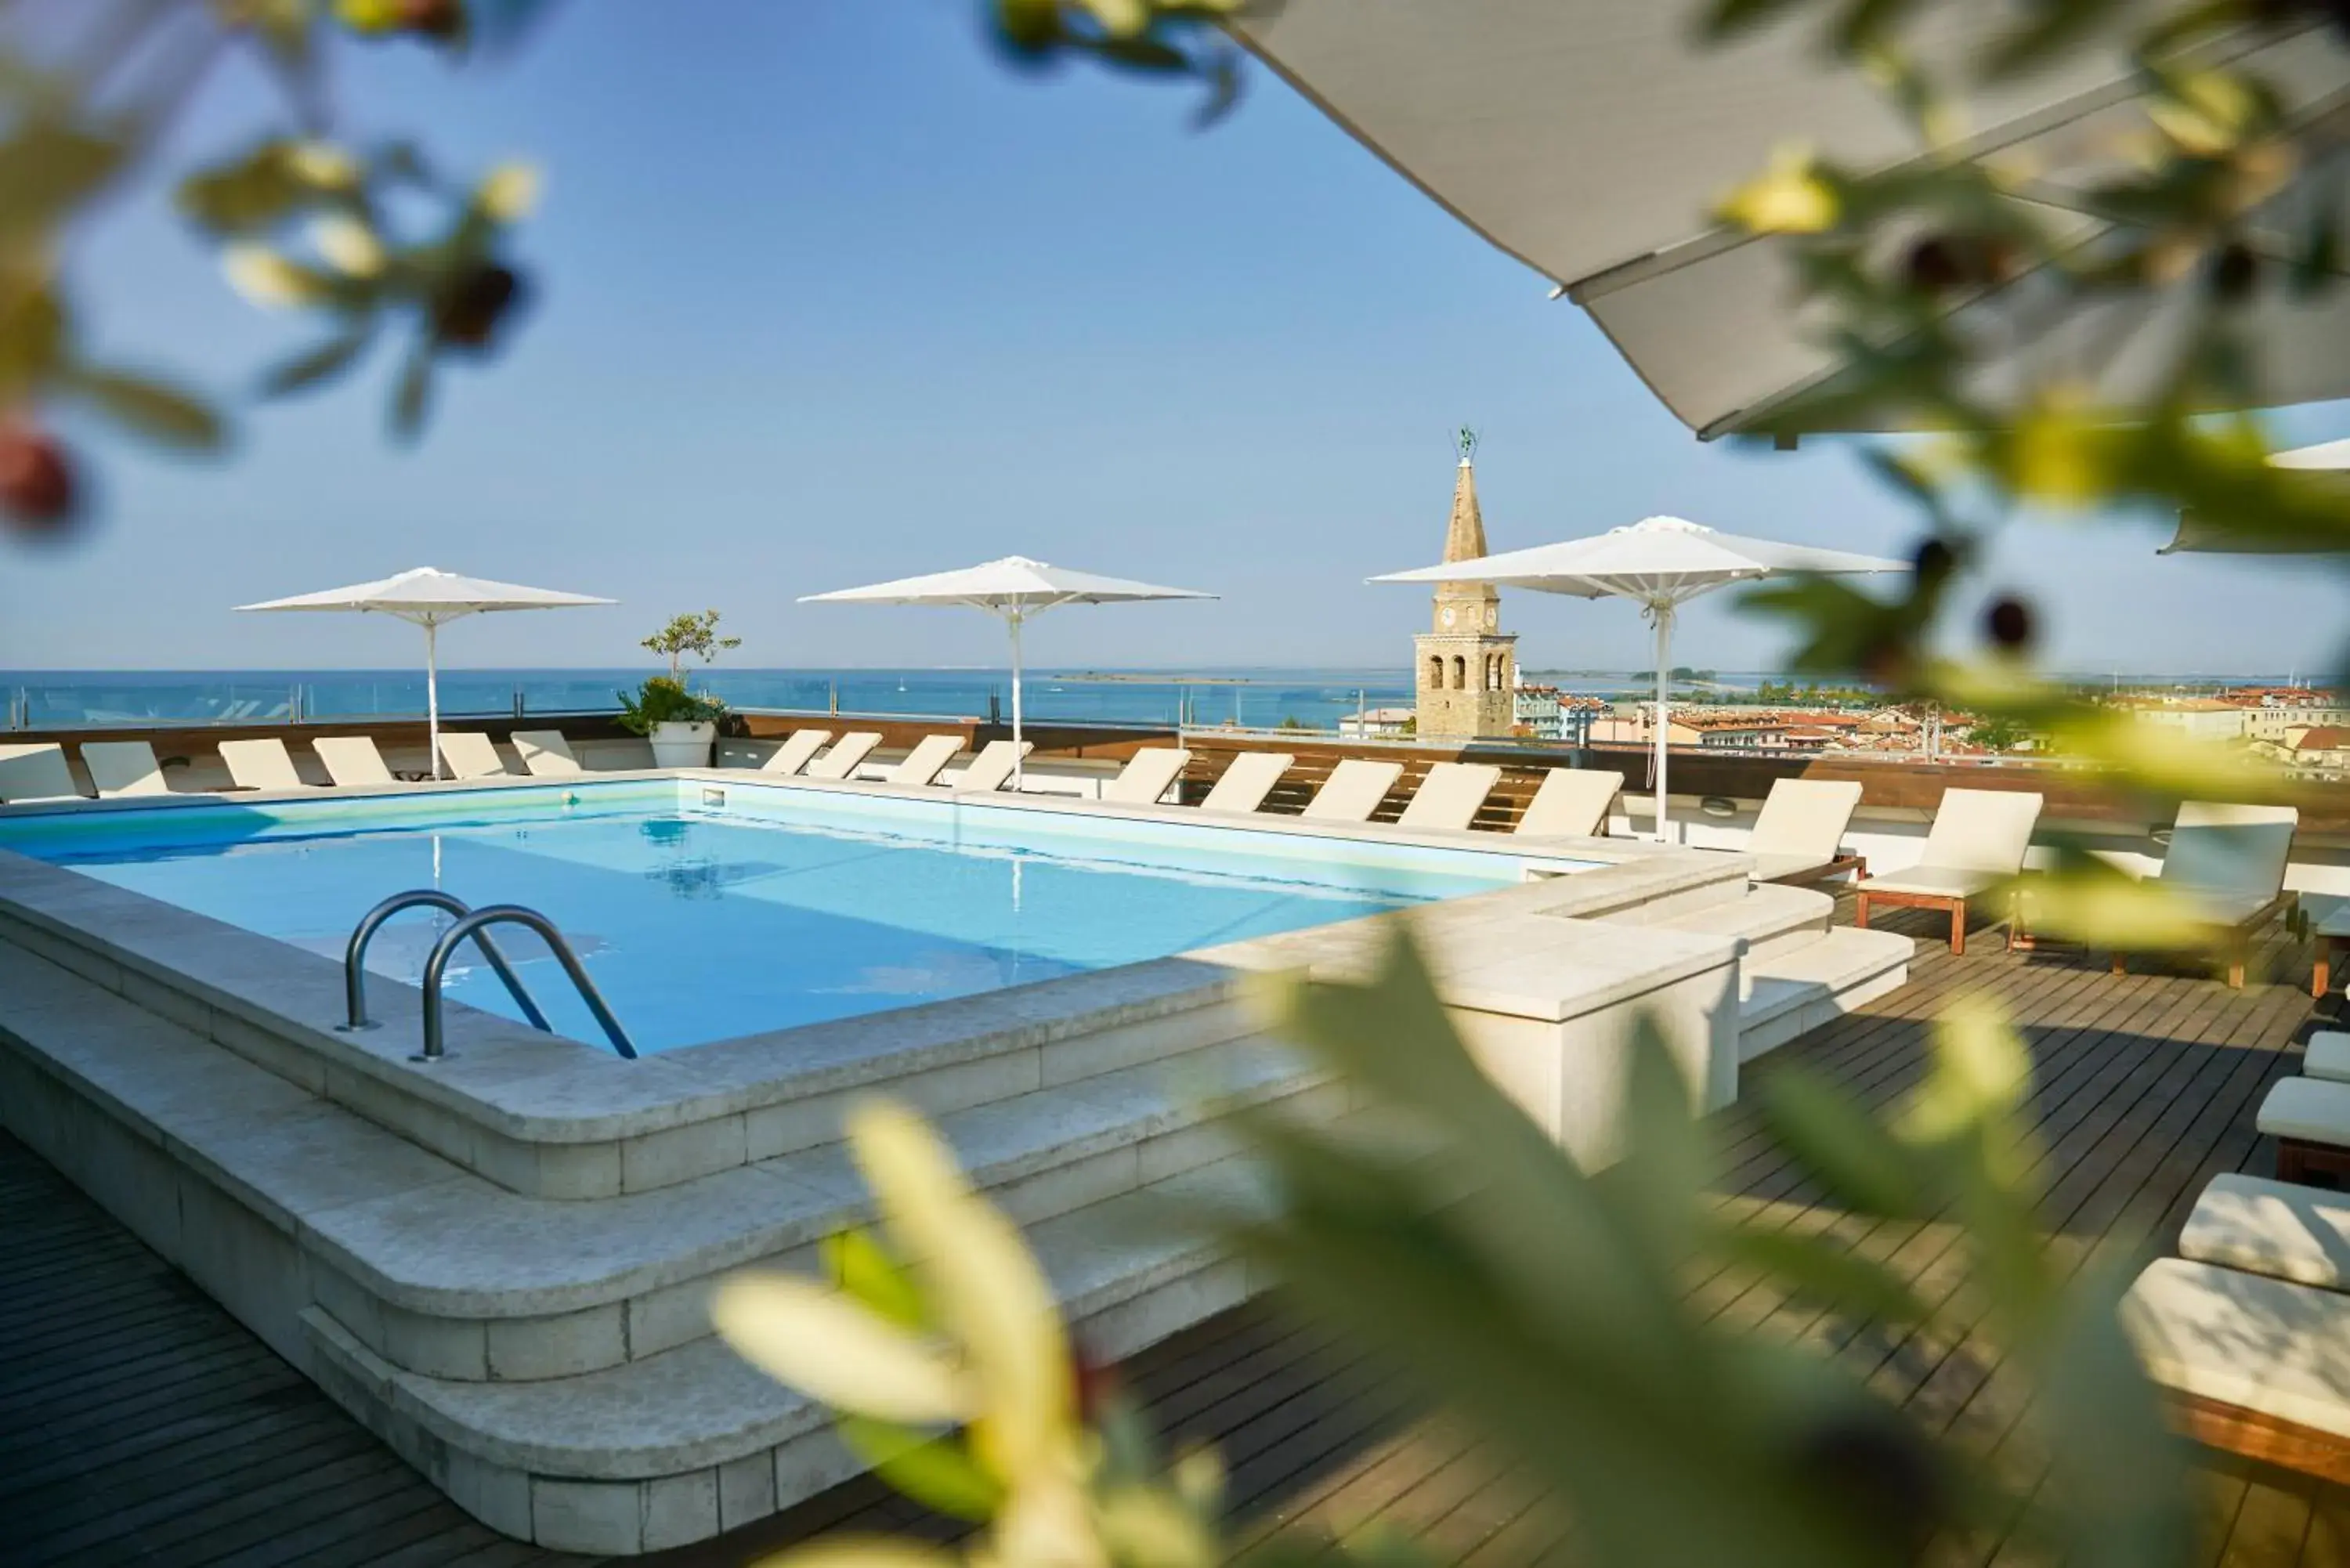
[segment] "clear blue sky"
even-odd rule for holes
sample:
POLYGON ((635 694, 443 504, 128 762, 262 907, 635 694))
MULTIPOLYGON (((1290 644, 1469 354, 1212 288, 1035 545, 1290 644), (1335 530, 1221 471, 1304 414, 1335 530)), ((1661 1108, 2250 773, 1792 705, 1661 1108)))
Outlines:
MULTIPOLYGON (((403 452, 380 437, 387 363, 320 398, 256 412, 230 466, 192 466, 109 446, 99 529, 71 553, 0 551, 0 667, 285 667, 407 663, 414 634, 366 618, 234 617, 228 606, 432 565, 621 598, 620 609, 483 619, 447 634, 452 664, 634 663, 634 639, 676 609, 720 606, 755 666, 992 662, 1001 630, 974 614, 797 606, 797 595, 1012 553, 1222 592, 1220 604, 1066 612, 1035 627, 1033 657, 1072 665, 1405 664, 1426 595, 1361 579, 1433 558, 1446 522, 1454 426, 1477 425, 1488 532, 1497 550, 1572 536, 1667 511, 1742 533, 1906 555, 1911 521, 1835 449, 1763 456, 1699 445, 1654 401, 1584 317, 1448 218, 1262 71, 1239 113, 1204 135, 1188 130, 1189 92, 1079 70, 1040 80, 1007 71, 982 45, 962 0, 703 0, 696 5, 572 5, 513 66, 452 73, 414 47, 346 53, 345 110, 360 129, 422 131, 454 168, 528 153, 546 170, 546 201, 523 238, 538 306, 502 364, 448 377, 427 443, 403 452)), ((2040 593, 2059 667, 2162 670, 2310 669, 2336 653, 2340 589, 2329 574, 2155 556, 2152 522, 2116 530, 2033 526, 2003 545, 2000 576, 2040 593)), ((145 347, 224 391, 307 334, 238 302, 153 194, 108 214, 77 257, 97 344, 145 347)), ((1646 637, 1631 607, 1518 595, 1503 604, 1528 665, 1638 666, 1646 637)), ((1725 669, 1770 664, 1780 643, 1768 627, 1704 606, 1686 617, 1679 657, 1725 669)), ((230 146, 255 125, 263 89, 244 73, 215 81, 183 145, 230 146)), ((2312 410, 2284 424, 2293 441, 2343 434, 2345 410, 2312 410)))

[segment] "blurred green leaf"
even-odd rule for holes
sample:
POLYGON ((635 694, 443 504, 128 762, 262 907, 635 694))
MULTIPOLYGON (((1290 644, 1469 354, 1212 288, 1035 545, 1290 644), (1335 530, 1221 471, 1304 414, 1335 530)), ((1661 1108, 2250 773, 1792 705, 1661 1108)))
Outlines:
POLYGON ((1749 1087, 1763 1124, 1828 1195, 1864 1213, 1898 1218, 1926 1219, 1936 1205, 1929 1182, 1911 1150, 1827 1083, 1802 1068, 1784 1066, 1752 1078, 1749 1087))
POLYGON ((62 358, 66 338, 66 316, 55 294, 46 286, 33 284, 17 289, 0 280, 0 405, 18 400, 51 373, 62 358))
POLYGON ((374 339, 371 327, 345 333, 278 364, 264 374, 258 386, 263 397, 284 396, 338 379, 349 369, 374 339))
POLYGON ((391 433, 400 440, 412 440, 421 433, 428 413, 435 360, 430 338, 418 340, 405 358, 396 385, 390 417, 391 433))
POLYGON ((59 226, 76 207, 95 193, 123 169, 131 148, 124 139, 100 134, 50 119, 37 118, 18 125, 0 145, 0 250, 14 250, 59 226))
POLYGON ((869 1229, 858 1227, 834 1233, 822 1243, 827 1270, 843 1290, 886 1320, 908 1328, 923 1329, 930 1325, 919 1286, 869 1229))
POLYGON ((228 430, 221 416, 195 395, 160 380, 114 370, 78 366, 69 369, 60 379, 71 392, 121 427, 157 443, 191 452, 216 453, 227 445, 228 430))
POLYGON ((1725 1260, 1834 1310, 1860 1320, 1896 1324, 1927 1324, 1935 1318, 1935 1309, 1919 1298, 1901 1278, 1886 1267, 1852 1251, 1831 1236, 1734 1223, 1721 1228, 1713 1241, 1725 1260))
POLYGON ((844 1443, 882 1480, 909 1498, 948 1517, 970 1521, 991 1519, 1004 1499, 1003 1486, 983 1469, 959 1439, 922 1433, 847 1412, 835 1417, 844 1443))

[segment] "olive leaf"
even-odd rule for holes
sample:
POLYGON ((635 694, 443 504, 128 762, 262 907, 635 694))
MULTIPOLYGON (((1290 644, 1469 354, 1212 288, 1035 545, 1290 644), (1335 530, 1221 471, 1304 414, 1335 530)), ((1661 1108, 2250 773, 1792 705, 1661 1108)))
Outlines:
POLYGON ((74 366, 60 375, 60 385, 115 423, 151 441, 187 452, 217 453, 228 445, 228 425, 219 413, 194 394, 159 379, 93 367, 74 366))
POLYGON ((258 394, 267 399, 284 396, 334 380, 348 370, 373 340, 372 329, 359 329, 338 336, 274 366, 259 379, 258 394))

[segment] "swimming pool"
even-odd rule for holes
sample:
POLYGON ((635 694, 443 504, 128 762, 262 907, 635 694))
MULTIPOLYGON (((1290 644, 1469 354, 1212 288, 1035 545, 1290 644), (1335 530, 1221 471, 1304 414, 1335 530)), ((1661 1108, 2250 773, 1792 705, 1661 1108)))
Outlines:
MULTIPOLYGON (((659 780, 44 815, 0 822, 1 846, 243 929, 338 959, 354 923, 383 897, 412 888, 437 888, 471 904, 519 903, 543 911, 563 929, 640 1050, 654 1051, 972 994, 1500 888, 1520 880, 1530 860, 1556 871, 1576 868, 1550 857, 1070 809, 850 790, 659 780)), ((504 926, 497 934, 558 1033, 597 1043, 602 1035, 543 947, 525 930, 504 926)), ((386 926, 370 950, 369 971, 414 984, 446 917, 418 910, 386 926)), ((449 995, 511 1018, 520 1012, 469 948, 449 970, 449 995)))

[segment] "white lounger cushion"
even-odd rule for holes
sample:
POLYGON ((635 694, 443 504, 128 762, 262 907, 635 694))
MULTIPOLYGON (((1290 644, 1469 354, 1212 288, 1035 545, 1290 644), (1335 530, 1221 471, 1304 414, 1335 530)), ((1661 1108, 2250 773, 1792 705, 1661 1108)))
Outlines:
POLYGON ((2199 903, 2209 901, 2218 923, 2232 924, 2259 911, 2282 892, 2298 820, 2297 808, 2188 802, 2179 806, 2158 878, 2164 885, 2191 893, 2199 903), (2229 919, 2225 912, 2238 909, 2244 911, 2229 919))
POLYGON ((2122 1301, 2121 1318, 2154 1380, 2163 1386, 2334 1435, 2350 1438, 2350 1296, 2182 1259, 2164 1259, 2146 1269, 2122 1301))
POLYGON ((1311 820, 1359 823, 1368 819, 1403 772, 1402 763, 1350 758, 1339 762, 1301 815, 1311 820))
POLYGON ((1555 768, 1549 770, 1514 828, 1515 834, 1547 836, 1600 836, 1606 834, 1607 819, 1624 786, 1624 774, 1616 771, 1555 768))
POLYGON ((762 764, 760 771, 785 776, 798 775, 814 756, 832 737, 832 732, 821 729, 805 729, 793 732, 762 764))
POLYGON ((1201 803, 1201 811, 1255 812, 1294 763, 1295 754, 1245 751, 1234 756, 1201 803))
POLYGON ((369 736, 318 737, 312 741, 312 749, 337 786, 367 786, 390 784, 397 782, 385 763, 374 741, 369 736))
POLYGON ((79 748, 81 760, 100 798, 172 794, 149 742, 140 741, 124 742, 84 742, 79 748))
POLYGON ((71 774, 62 746, 53 743, 0 743, 0 804, 83 798, 71 774))
POLYGON ((2313 1034, 2306 1046, 2303 1068, 2303 1075, 2315 1079, 2350 1083, 2350 1034, 2338 1031, 2319 1031, 2313 1034))
POLYGON ((988 793, 999 790, 1013 777, 1015 762, 1023 760, 1034 745, 1024 739, 1015 749, 1012 742, 1000 740, 990 742, 981 750, 951 787, 958 791, 988 793))
POLYGON ((1863 794, 1863 786, 1856 781, 1781 779, 1774 781, 1750 836, 1748 849, 1757 857, 1756 878, 1761 879, 1828 864, 1837 857, 1845 836, 1863 794), (1777 868, 1765 871, 1764 861, 1777 868))
POLYGON ((1500 780, 1502 770, 1498 766, 1447 762, 1433 764, 1399 818, 1399 826, 1442 831, 1468 829, 1483 803, 1500 780))
POLYGON ((444 732, 439 734, 439 750, 451 777, 461 780, 504 775, 509 773, 487 733, 473 732, 444 732))
POLYGON ((847 780, 879 743, 882 737, 878 733, 858 732, 847 733, 822 756, 808 763, 804 770, 804 777, 830 781, 847 780))
POLYGON ((509 741, 528 773, 535 776, 577 776, 583 771, 566 737, 560 731, 516 731, 510 734, 509 741))
POLYGON ((1146 805, 1159 803, 1183 773, 1191 759, 1190 751, 1179 748, 1146 747, 1138 750, 1115 779, 1103 787, 1101 797, 1106 802, 1146 805))
POLYGON ((217 750, 234 784, 240 788, 261 790, 293 790, 306 787, 283 741, 275 737, 222 741, 217 750))
POLYGON ((1964 898, 1974 896, 2003 879, 2001 874, 1991 871, 1922 864, 1880 877, 1868 877, 1858 886, 1863 892, 1876 890, 1931 896, 1964 898))
POLYGON ((2308 1077, 2289 1077, 2273 1084, 2257 1113, 2256 1128, 2262 1135, 2350 1148, 2350 1084, 2330 1082, 2308 1077))
POLYGON ((2181 1255, 2191 1260, 2334 1291, 2350 1288, 2350 1196, 2262 1178, 2231 1173, 2217 1176, 2205 1187, 2187 1221, 2178 1242, 2181 1255))
POLYGON ((884 774, 884 783, 912 788, 932 784, 947 763, 961 752, 962 743, 961 736, 947 734, 932 734, 925 737, 899 763, 884 774))

